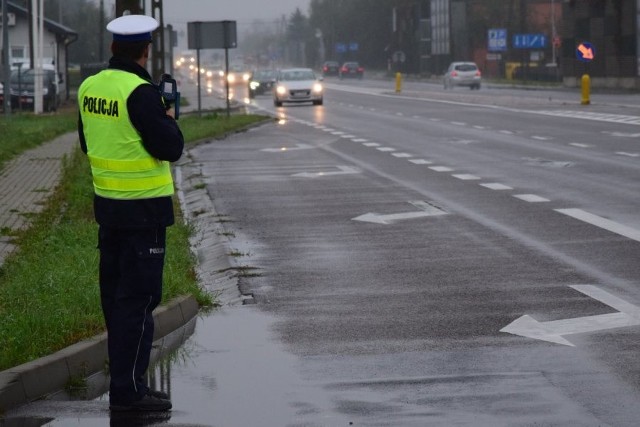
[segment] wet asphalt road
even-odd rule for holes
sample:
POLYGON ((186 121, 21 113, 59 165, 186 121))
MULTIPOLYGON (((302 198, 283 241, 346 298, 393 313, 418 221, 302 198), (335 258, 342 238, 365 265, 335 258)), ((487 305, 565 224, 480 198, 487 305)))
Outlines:
MULTIPOLYGON (((358 81, 343 87, 330 80, 324 107, 291 106, 274 110, 268 97, 258 99, 254 106, 277 114, 282 120, 190 150, 193 166, 200 170, 218 215, 217 227, 225 229, 231 262, 240 270, 239 289, 248 305, 232 304, 198 319, 193 336, 157 372, 172 395, 174 409, 168 419, 135 420, 141 425, 282 426, 439 426, 448 425, 491 426, 557 425, 562 426, 637 426, 640 370, 637 359, 640 327, 633 324, 640 301, 638 191, 640 170, 633 99, 597 105, 585 111, 565 93, 533 100, 488 90, 475 93, 422 94, 420 100, 391 96, 358 81), (545 324, 537 337, 525 337, 500 331, 523 314, 545 324), (605 330, 617 313, 629 314, 629 325, 605 330), (508 108, 494 108, 500 96, 508 108), (574 318, 577 325, 553 322, 574 318)), ((104 396, 89 402, 43 402, 12 414, 16 421, 54 415, 55 420, 28 425, 136 425, 130 420, 109 419, 104 396)))

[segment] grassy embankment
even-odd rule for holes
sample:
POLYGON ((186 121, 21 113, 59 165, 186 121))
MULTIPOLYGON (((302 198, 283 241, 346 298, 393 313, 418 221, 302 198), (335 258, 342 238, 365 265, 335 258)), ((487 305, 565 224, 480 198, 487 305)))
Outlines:
MULTIPOLYGON (((97 226, 93 218, 90 170, 84 154, 78 149, 63 161, 63 176, 59 185, 51 195, 43 211, 32 218, 32 225, 24 231, 2 229, 0 233, 13 239, 18 248, 0 268, 0 371, 46 355, 103 331, 104 325, 99 301, 98 276, 97 226)), ((35 116, 30 114, 15 115, 8 119, 0 116, 0 134, 4 135, 0 150, 0 168, 13 157, 61 134, 75 130, 77 112, 69 112, 52 115, 35 116)), ((195 260, 189 248, 189 226, 178 220, 176 225, 168 229, 163 303, 179 295, 193 294, 202 306, 215 304, 210 295, 200 288, 194 273, 195 260)), ((204 138, 217 137, 267 119, 263 116, 247 115, 232 115, 229 119, 222 115, 184 116, 179 120, 186 141, 192 143, 204 138)))

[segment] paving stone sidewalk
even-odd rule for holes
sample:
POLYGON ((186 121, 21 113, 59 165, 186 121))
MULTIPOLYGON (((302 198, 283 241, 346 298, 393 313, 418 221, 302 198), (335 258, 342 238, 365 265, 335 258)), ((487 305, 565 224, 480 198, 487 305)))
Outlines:
POLYGON ((77 132, 73 131, 60 136, 53 140, 38 147, 25 152, 4 165, 0 171, 0 266, 15 247, 12 243, 12 234, 16 231, 24 229, 30 224, 29 219, 32 214, 40 212, 43 208, 46 201, 60 180, 62 169, 62 159, 71 153, 78 140, 77 132))

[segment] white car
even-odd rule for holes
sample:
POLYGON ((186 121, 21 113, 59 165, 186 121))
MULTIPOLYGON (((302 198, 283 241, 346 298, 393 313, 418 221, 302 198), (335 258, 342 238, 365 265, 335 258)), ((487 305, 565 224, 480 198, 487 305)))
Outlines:
POLYGON ((307 102, 311 102, 315 105, 323 105, 323 91, 322 78, 318 78, 311 68, 289 68, 279 70, 273 89, 273 102, 276 107, 282 106, 284 102, 292 103, 307 102))
POLYGON ((444 76, 444 89, 452 89, 457 86, 466 86, 473 90, 474 89, 480 89, 481 85, 481 73, 477 65, 473 62, 452 62, 448 68, 444 76))

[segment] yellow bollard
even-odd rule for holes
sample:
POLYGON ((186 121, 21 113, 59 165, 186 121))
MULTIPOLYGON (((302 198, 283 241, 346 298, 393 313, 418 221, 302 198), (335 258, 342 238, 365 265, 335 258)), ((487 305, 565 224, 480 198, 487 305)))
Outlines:
POLYGON ((581 103, 583 105, 589 105, 590 103, 590 79, 589 75, 585 74, 584 74, 581 79, 582 98, 581 103))
POLYGON ((396 93, 400 93, 401 92, 402 80, 402 76, 400 72, 397 72, 395 78, 395 91, 396 93))

